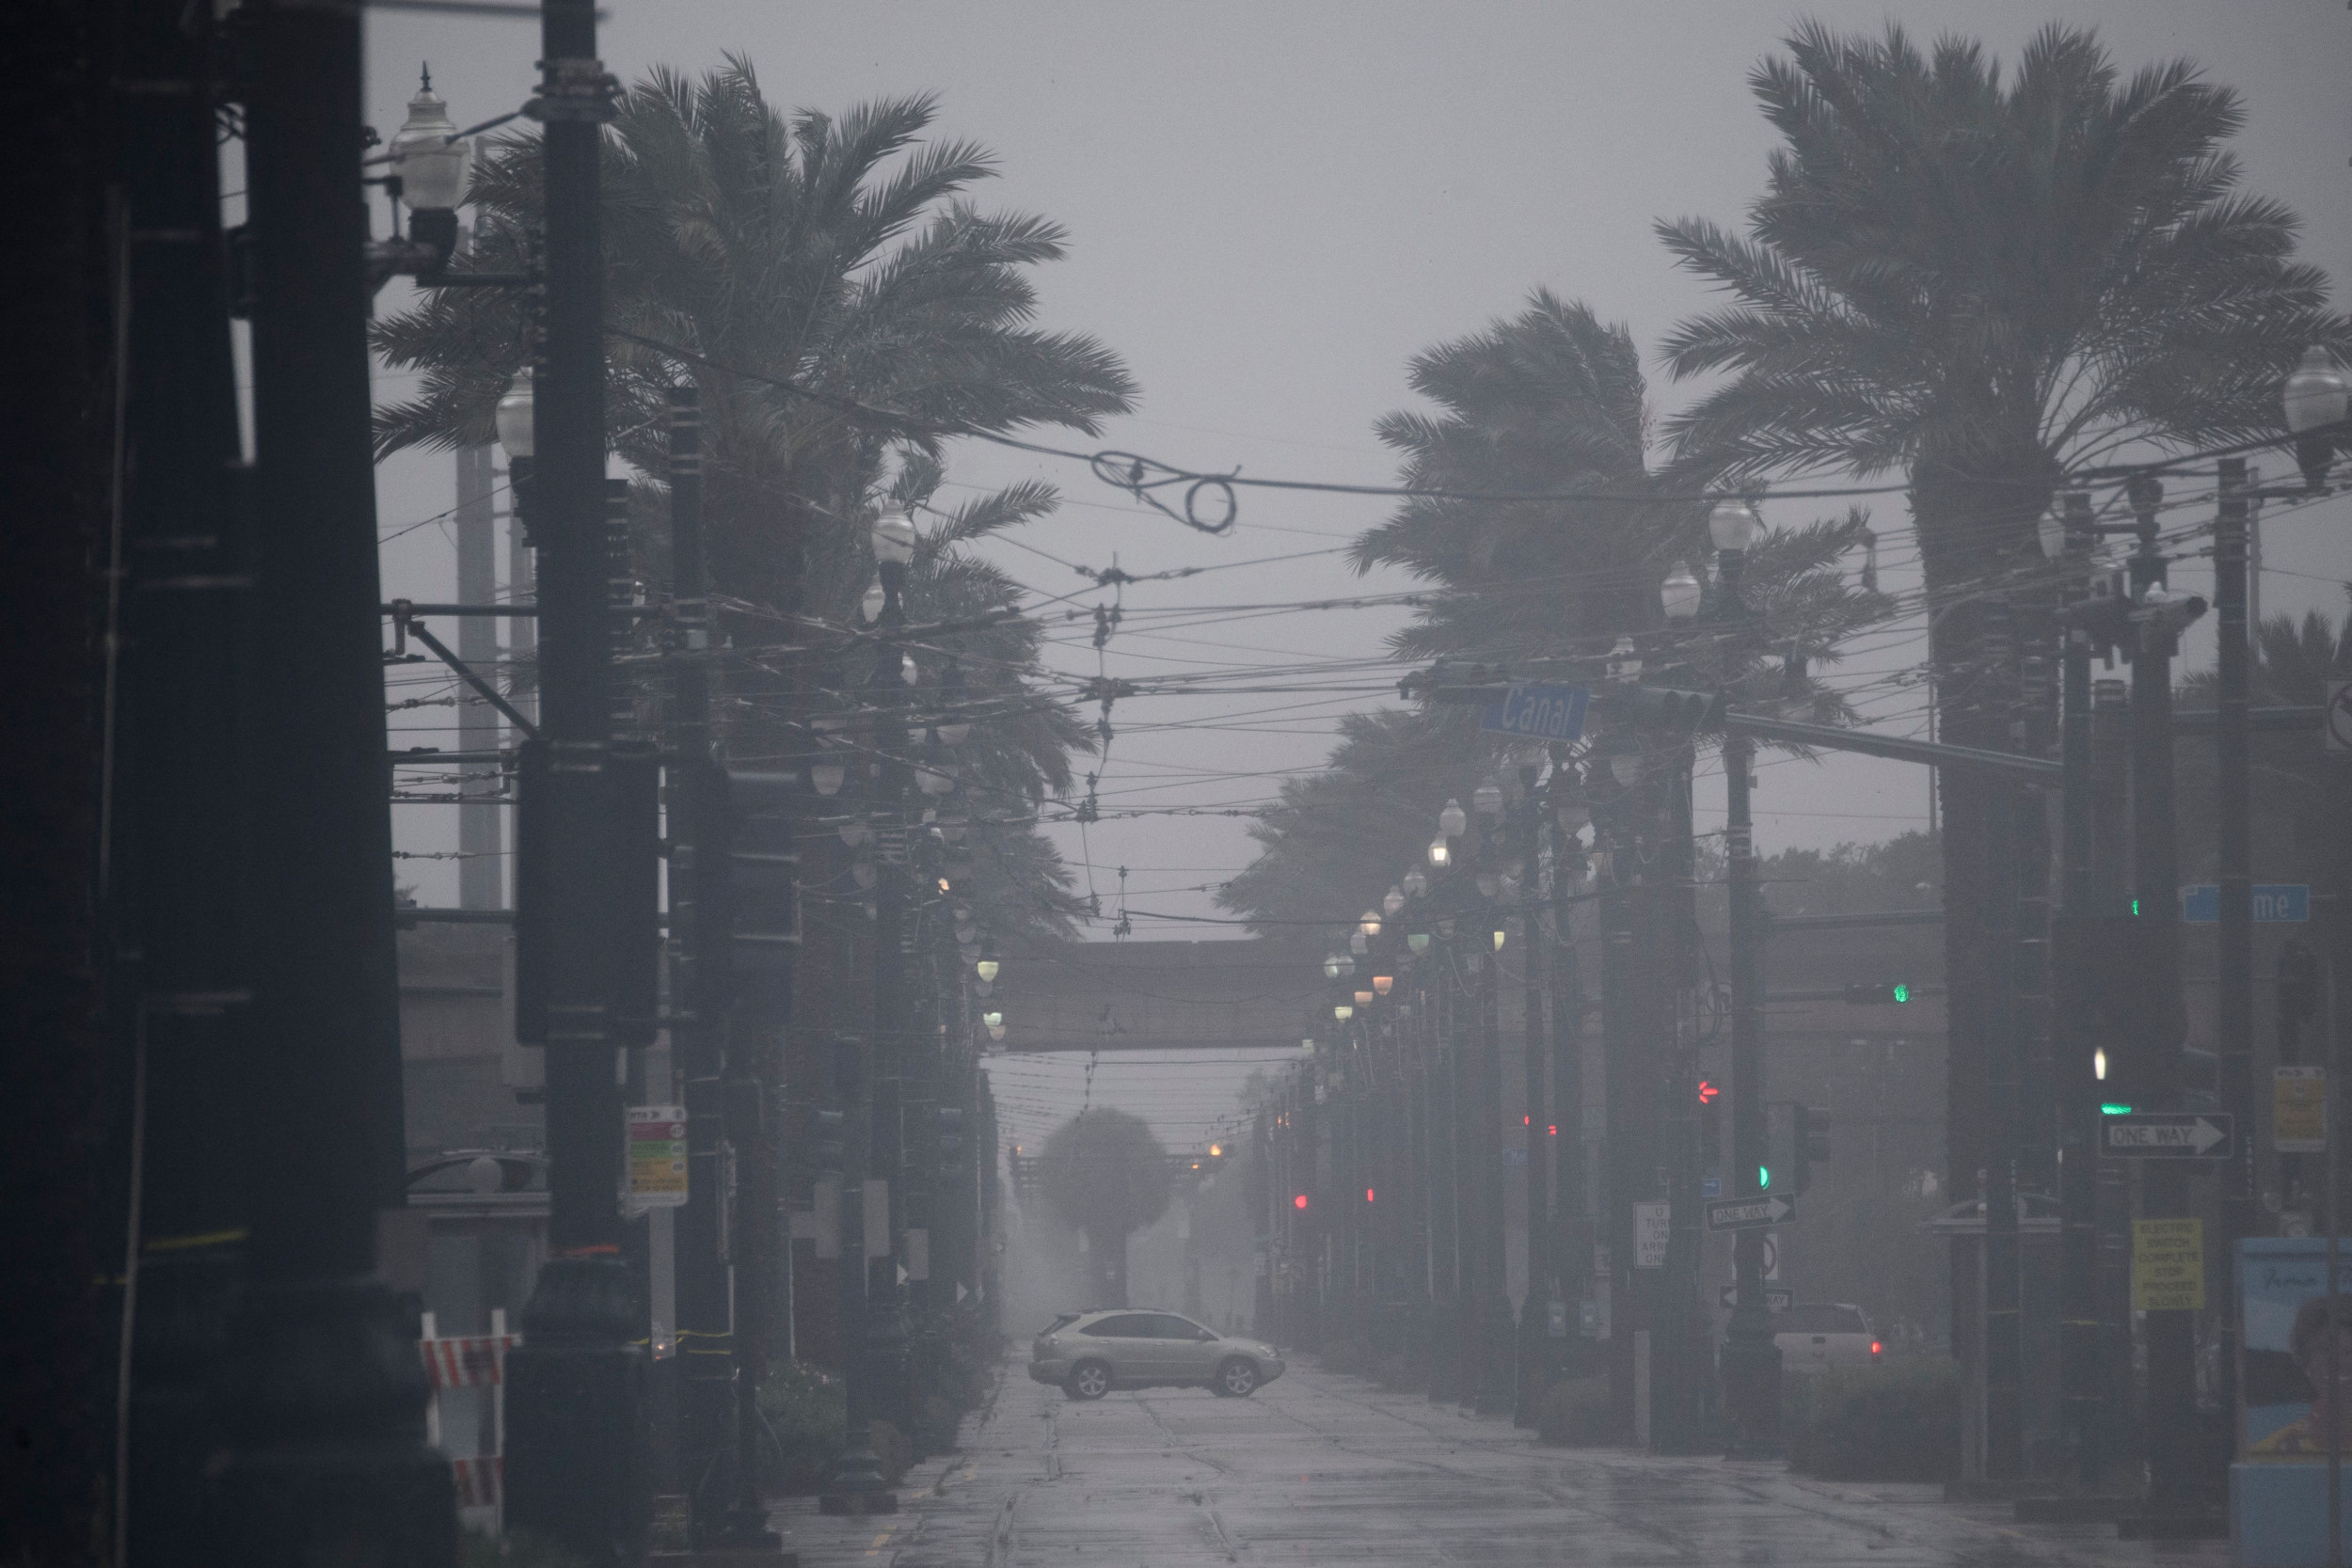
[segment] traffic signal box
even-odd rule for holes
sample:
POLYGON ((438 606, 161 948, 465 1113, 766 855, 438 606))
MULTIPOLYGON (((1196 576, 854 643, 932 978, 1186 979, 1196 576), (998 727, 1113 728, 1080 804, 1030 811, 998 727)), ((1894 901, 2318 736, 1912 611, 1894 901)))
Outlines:
POLYGON ((1813 1164, 1830 1160, 1830 1110, 1787 1101, 1767 1103, 1767 1162, 1760 1174, 1760 1189, 1767 1193, 1793 1197, 1810 1189, 1813 1164))
POLYGON ((2183 1090, 2185 1022, 2178 1002, 2178 988, 2167 972, 2174 958, 2165 929, 2153 921, 2128 915, 2061 915, 2052 922, 2052 986, 2062 1084, 2074 1093, 2095 1094, 2101 1106, 2144 1111, 2176 1107, 2183 1090))
POLYGON ((659 754, 650 747, 624 742, 573 747, 540 739, 524 742, 517 758, 516 1038, 530 1045, 640 1046, 652 1043, 657 1028, 660 944, 659 901, 660 872, 659 754))

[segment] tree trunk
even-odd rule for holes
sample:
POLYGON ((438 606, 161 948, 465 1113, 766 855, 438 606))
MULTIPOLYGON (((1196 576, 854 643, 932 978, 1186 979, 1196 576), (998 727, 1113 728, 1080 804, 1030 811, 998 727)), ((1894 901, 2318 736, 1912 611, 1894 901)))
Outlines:
MULTIPOLYGON (((1981 656, 1985 605, 2001 588, 2000 574, 2035 551, 2033 524, 2048 500, 2058 470, 2046 454, 2033 451, 2003 457, 1969 460, 1962 465, 1969 475, 2002 475, 2000 483, 1922 466, 1913 471, 1910 499, 1926 580, 1938 741, 1998 751, 2010 750, 2007 711, 1981 697, 1988 687, 1981 656)), ((1938 779, 1939 821, 1931 824, 1943 851, 1947 1038, 1946 1194, 1955 1203, 1981 1195, 1980 1177, 1993 1144, 1986 1093, 1988 989, 2005 971, 2008 954, 1986 940, 1986 903, 1997 879, 1988 860, 1988 815, 2008 805, 2001 780, 1975 770, 1949 768, 1938 779)), ((1974 1290, 1974 1250, 1963 1244, 1953 1252, 1952 1301, 1959 1303, 1974 1290)), ((1953 1332, 1963 1334, 1967 1314, 1953 1312, 1953 1332)), ((2020 868, 2027 878, 2042 874, 2040 868, 2020 868)))

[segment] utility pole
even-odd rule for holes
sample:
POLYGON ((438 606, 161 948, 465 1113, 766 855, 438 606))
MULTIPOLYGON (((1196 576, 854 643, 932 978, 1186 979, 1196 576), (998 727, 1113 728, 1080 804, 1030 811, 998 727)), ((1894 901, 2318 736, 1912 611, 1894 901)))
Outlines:
POLYGON ((1601 990, 1604 1127, 1598 1164, 1603 1176, 1602 1228, 1606 1238, 1611 1430, 1624 1440, 1636 1431, 1635 1310, 1633 1212, 1640 1157, 1646 1145, 1639 1131, 1650 1119, 1640 1116, 1635 1085, 1635 1006, 1633 961, 1635 895, 1630 873, 1638 852, 1639 805, 1635 789, 1612 777, 1610 797, 1595 800, 1595 821, 1605 859, 1600 874, 1601 990))
MULTIPOLYGON (((2136 917, 2143 932, 2144 983, 2160 990, 2151 998, 2161 1031, 2144 1043, 2151 1079, 2177 1094, 2179 1051, 2185 1033, 2185 1010, 2180 989, 2179 881, 2174 811, 2171 661, 2177 648, 2177 627, 2158 613, 2165 594, 2166 565, 2157 532, 2162 484, 2152 477, 2135 475, 2127 486, 2140 542, 2129 563, 2137 638, 2131 684, 2132 833, 2136 917)), ((2194 1311, 2152 1309, 2144 1314, 2147 1386, 2144 1419, 2148 1457, 2147 1514, 2153 1519, 2195 1515, 2197 1488, 2194 1311)), ((2142 1176, 2142 1214, 2151 1220, 2191 1217, 2186 1166, 2176 1161, 2150 1161, 2142 1176)))
MULTIPOLYGON (((1731 1112, 1735 1196, 1753 1196, 1763 1192, 1757 1177, 1768 1160, 1761 983, 1758 964, 1762 911, 1759 870, 1754 844, 1752 807, 1754 741, 1737 732, 1725 734, 1721 749, 1726 784, 1726 832, 1729 945, 1731 1112)), ((1729 1458, 1768 1459, 1779 1456, 1782 1359, 1763 1291, 1763 1231, 1744 1228, 1734 1237, 1735 1303, 1724 1343, 1722 1372, 1734 1430, 1729 1458)))
POLYGON ((1695 990, 1697 976, 1695 843, 1692 792, 1695 750, 1687 738, 1678 738, 1671 765, 1663 770, 1671 895, 1661 910, 1668 926, 1660 1014, 1666 1049, 1662 1069, 1654 1081, 1663 1097, 1662 1152, 1668 1171, 1669 1248, 1651 1321, 1653 1452, 1688 1453, 1698 1450, 1707 1335, 1701 1330, 1698 1301, 1702 1229, 1697 1143, 1695 990))
POLYGON ((636 1026, 619 1017, 636 969, 658 955, 632 951, 639 879, 624 847, 641 835, 652 851, 652 768, 625 765, 613 744, 599 193, 599 126, 612 117, 612 82, 596 56, 595 0, 548 0, 542 8, 542 83, 532 111, 545 125, 545 322, 535 366, 531 515, 539 555, 542 739, 527 747, 517 823, 517 1037, 545 1048, 550 1207, 548 1257, 521 1320, 523 1343, 508 1357, 506 1492, 509 1523, 560 1543, 593 1565, 628 1563, 640 1554, 651 1500, 644 1411, 644 1354, 629 1342, 637 1328, 621 1218, 621 1053, 636 1026))
POLYGON ((360 19, 357 8, 265 5, 251 16, 246 109, 255 439, 250 768, 252 818, 271 838, 252 859, 251 1018, 234 1034, 249 1218, 244 1293, 226 1350, 221 1386, 234 1390, 224 1450, 208 1466, 213 1558, 266 1567, 363 1560, 391 1568, 449 1568, 456 1544, 449 1464, 423 1445, 424 1377, 414 1350, 415 1307, 384 1275, 408 1273, 405 1182, 368 355, 367 223, 358 161, 362 144, 360 19))
MULTIPOLYGON (((1550 1139, 1554 1200, 1552 1269, 1559 1285, 1565 1313, 1576 1318, 1588 1295, 1595 1230, 1585 1168, 1583 1042, 1585 1002, 1578 953, 1571 937, 1573 913, 1565 891, 1572 883, 1570 871, 1587 864, 1578 834, 1592 817, 1581 782, 1565 753, 1555 752, 1553 784, 1550 787, 1552 904, 1548 938, 1550 944, 1552 1127, 1558 1131, 1550 1139)), ((1590 1361, 1580 1344, 1581 1322, 1563 1324, 1579 1376, 1590 1361)))
POLYGON ((1540 824, 1546 801, 1537 783, 1539 766, 1532 763, 1520 767, 1515 855, 1522 867, 1518 893, 1523 974, 1523 1046, 1526 1112, 1524 1182, 1526 1200, 1526 1287, 1520 1307, 1517 1425, 1535 1426, 1547 1380, 1544 1366, 1545 1338, 1553 1272, 1548 1145, 1550 1110, 1547 1094, 1548 1036, 1546 1012, 1548 943, 1544 940, 1539 847, 1540 824))
MULTIPOLYGON (((497 600, 493 452, 489 446, 468 446, 454 454, 456 508, 454 512, 456 602, 469 606, 490 606, 497 600)), ((504 907, 502 804, 492 799, 481 804, 458 807, 460 908, 488 910, 504 907)), ((458 697, 458 751, 476 758, 498 750, 499 718, 489 705, 469 691, 458 697)), ((459 617, 457 649, 460 661, 475 672, 491 673, 498 659, 498 617, 477 614, 459 617)), ((461 768, 486 776, 460 782, 460 796, 496 797, 498 769, 470 760, 461 768)))
MULTIPOLYGON (((2094 908, 2091 637, 2086 628, 2069 624, 2063 630, 2060 655, 2062 915, 2054 933, 2053 1000, 2067 1052, 2054 1066, 2054 1085, 2059 1126, 2058 1176, 2060 1221, 2059 1352, 2062 1425, 2071 1482, 2087 1493, 2096 1488, 2105 1473, 2105 1397, 2099 1312, 2097 1091, 2090 1049, 2101 999, 2090 988, 2091 967, 2076 943, 2101 911, 2094 908)), ((2090 494, 2070 490, 2060 500, 2067 578, 2061 585, 2062 610, 2086 596, 2081 576, 2096 536, 2090 494)))
MULTIPOLYGON (((2217 640, 2217 787, 2218 813, 2217 1042, 2217 1098, 2242 1133, 2237 1147, 2218 1168, 2220 1241, 2225 1280, 2234 1272, 2238 1241, 2257 1233, 2254 1144, 2252 897, 2249 716, 2250 686, 2249 544, 2251 506, 2247 461, 2226 456, 2218 464, 2218 499, 2214 548, 2217 640)), ((2236 1408, 2238 1346, 2241 1334, 2236 1291, 2224 1288, 2219 1310, 2221 1408, 2236 1408)))

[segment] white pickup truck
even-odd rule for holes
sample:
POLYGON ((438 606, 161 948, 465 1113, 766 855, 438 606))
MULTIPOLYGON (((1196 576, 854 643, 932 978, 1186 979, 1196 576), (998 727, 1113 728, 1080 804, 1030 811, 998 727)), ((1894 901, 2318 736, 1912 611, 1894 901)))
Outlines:
POLYGON ((1808 1374, 1834 1369, 1864 1368, 1879 1364, 1883 1347, 1858 1307, 1849 1304, 1798 1303, 1772 1316, 1775 1340, 1781 1352, 1784 1372, 1808 1374))

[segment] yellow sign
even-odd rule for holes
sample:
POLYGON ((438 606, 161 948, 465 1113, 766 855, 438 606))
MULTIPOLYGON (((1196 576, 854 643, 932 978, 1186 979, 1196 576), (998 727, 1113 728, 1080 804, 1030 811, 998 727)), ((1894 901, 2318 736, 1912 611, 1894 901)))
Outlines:
POLYGON ((2204 1263, 2201 1220, 2194 1218, 2136 1219, 2133 1228, 2132 1283, 2134 1309, 2154 1311, 2201 1310, 2205 1306, 2204 1263))
POLYGON ((687 1201, 688 1184, 687 1113, 682 1106, 631 1106, 628 1111, 628 1201, 636 1209, 682 1205, 687 1201))
POLYGON ((2275 1149, 2282 1154, 2321 1153, 2327 1149, 2327 1089, 2326 1068, 2317 1066, 2281 1066, 2274 1069, 2273 1129, 2275 1149))

